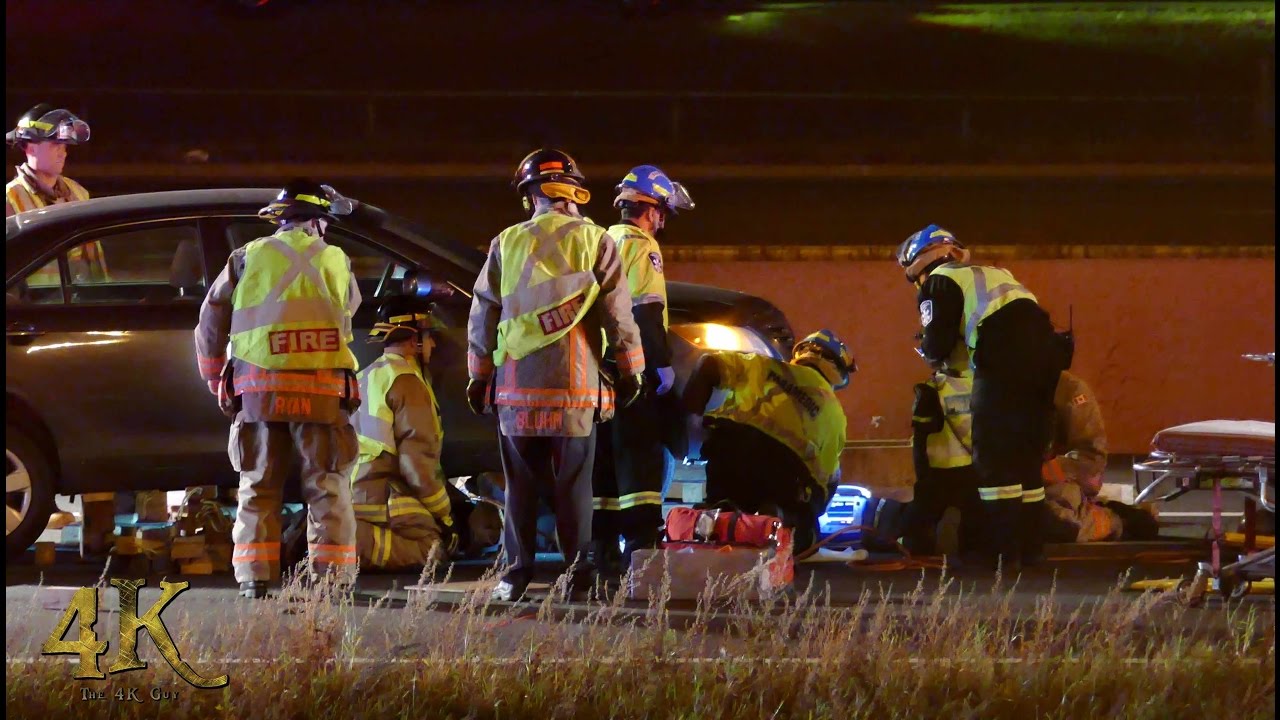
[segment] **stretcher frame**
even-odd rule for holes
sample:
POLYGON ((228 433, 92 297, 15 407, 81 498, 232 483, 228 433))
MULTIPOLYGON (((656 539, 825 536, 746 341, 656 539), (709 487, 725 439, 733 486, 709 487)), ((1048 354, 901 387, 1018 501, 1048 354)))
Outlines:
MULTIPOLYGON (((1223 527, 1223 491, 1245 492, 1251 500, 1274 514, 1274 501, 1268 497, 1275 477, 1275 456, 1178 453, 1153 450, 1146 461, 1133 463, 1136 497, 1135 504, 1146 502, 1161 488, 1172 483, 1173 490, 1154 499, 1166 503, 1194 490, 1211 489, 1213 493, 1210 562, 1200 562, 1189 591, 1188 600, 1193 606, 1202 603, 1212 580, 1223 595, 1235 598, 1247 593, 1250 581, 1275 577, 1275 546, 1254 553, 1255 515, 1250 506, 1245 514, 1245 546, 1243 555, 1236 562, 1222 565, 1225 534, 1223 527), (1239 487, 1223 487, 1226 479, 1240 479, 1244 485, 1239 487), (1141 477, 1146 474, 1155 476, 1144 488, 1141 477)), ((1274 364, 1274 352, 1263 355, 1244 355, 1245 359, 1274 364)))

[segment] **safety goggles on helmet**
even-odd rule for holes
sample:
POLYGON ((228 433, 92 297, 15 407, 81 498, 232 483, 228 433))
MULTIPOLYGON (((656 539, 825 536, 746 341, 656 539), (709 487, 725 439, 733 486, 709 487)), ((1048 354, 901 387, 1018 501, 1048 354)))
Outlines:
POLYGON ((88 142, 90 135, 89 125, 65 109, 55 109, 37 118, 25 116, 19 120, 16 129, 7 134, 7 140, 11 145, 21 141, 48 141, 75 145, 88 142))
POLYGON ((433 335, 445 329, 445 325, 430 313, 424 312, 413 312, 388 317, 384 320, 376 323, 370 332, 368 342, 391 342, 393 336, 398 336, 404 332, 433 335))
POLYGON ((350 215, 354 209, 354 202, 339 193, 330 185, 320 185, 316 191, 307 192, 286 188, 269 204, 258 212, 258 216, 263 219, 278 224, 284 220, 295 218, 325 218, 332 219, 336 216, 350 215))
POLYGON ((673 190, 672 195, 668 198, 667 204, 674 213, 680 210, 691 210, 695 208, 695 204, 686 187, 681 183, 676 181, 672 181, 673 190))
POLYGON ((809 352, 814 352, 823 358, 833 363, 842 380, 834 385, 834 389, 841 389, 848 385, 850 375, 858 370, 855 360, 847 346, 832 331, 824 329, 805 337, 796 344, 793 350, 793 357, 801 356, 809 352))

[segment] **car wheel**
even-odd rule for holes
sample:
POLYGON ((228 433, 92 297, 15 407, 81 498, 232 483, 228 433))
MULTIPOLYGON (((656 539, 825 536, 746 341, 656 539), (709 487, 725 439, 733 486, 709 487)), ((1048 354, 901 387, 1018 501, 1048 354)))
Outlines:
POLYGON ((6 557, 13 557, 25 552, 44 530, 55 507, 54 477, 48 459, 33 440, 19 428, 6 425, 6 557))

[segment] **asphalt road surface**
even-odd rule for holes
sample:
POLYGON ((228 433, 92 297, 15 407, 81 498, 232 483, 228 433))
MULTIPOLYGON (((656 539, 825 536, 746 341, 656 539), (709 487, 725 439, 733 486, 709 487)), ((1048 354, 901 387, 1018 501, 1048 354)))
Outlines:
MULTIPOLYGON (((1139 600, 1141 593, 1116 591, 1128 580, 1191 577, 1195 559, 1204 559, 1203 546, 1183 541, 1163 541, 1159 543, 1109 543, 1094 545, 1050 545, 1046 564, 1024 571, 1014 583, 1007 577, 999 585, 989 571, 961 568, 944 575, 941 570, 854 568, 839 562, 800 564, 797 569, 794 592, 830 593, 831 607, 854 607, 865 591, 892 604, 894 611, 909 614, 919 611, 940 588, 950 596, 971 598, 976 609, 993 597, 1007 602, 1014 612, 1031 612, 1048 597, 1056 616, 1064 618, 1079 609, 1089 610, 1108 598, 1124 607, 1139 600)), ((22 561, 6 565, 6 617, 27 617, 28 621, 7 624, 7 648, 14 649, 41 642, 58 618, 62 605, 48 601, 50 587, 81 587, 95 584, 103 573, 100 565, 79 564, 70 552, 59 552, 59 563, 42 569, 32 565, 31 553, 22 561)), ((355 607, 368 610, 375 623, 395 623, 394 611, 404 607, 410 586, 418 584, 418 574, 365 574, 359 579, 355 607)), ((236 585, 230 573, 210 576, 183 576, 193 587, 182 603, 192 619, 205 614, 200 607, 218 606, 237 613, 236 585)), ((456 566, 449 583, 436 598, 445 612, 465 594, 489 587, 481 579, 487 568, 482 562, 456 566)), ((1228 626, 1224 600, 1212 595, 1204 607, 1183 615, 1178 621, 1183 628, 1216 632, 1228 626)), ((1274 623, 1274 595, 1251 595, 1230 605, 1259 609, 1262 623, 1274 623)), ((546 597, 547 586, 562 567, 552 557, 541 569, 531 592, 535 601, 546 597)), ((671 601, 672 621, 677 626, 693 617, 697 605, 690 601, 671 601)), ((642 601, 623 602, 623 616, 642 616, 650 604, 642 601)), ((586 603, 553 603, 552 610, 561 614, 587 609, 586 603)), ((145 587, 158 588, 160 576, 151 576, 145 587)), ((115 592, 111 591, 103 607, 112 607, 115 592)), ((872 560, 885 563, 893 558, 878 554, 872 560)), ((204 631, 216 633, 219 625, 210 624, 204 631)), ((142 606, 149 606, 151 595, 143 595, 142 606)), ((493 611, 508 609, 510 604, 498 604, 493 611)))

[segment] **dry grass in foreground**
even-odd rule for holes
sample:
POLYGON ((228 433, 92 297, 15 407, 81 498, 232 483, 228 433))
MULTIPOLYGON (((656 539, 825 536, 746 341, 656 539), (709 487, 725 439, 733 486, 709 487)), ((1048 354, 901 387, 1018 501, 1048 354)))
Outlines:
MULTIPOLYGON (((230 687, 200 691, 180 681, 145 638, 138 648, 150 667, 99 681, 75 681, 63 658, 38 659, 40 641, 7 649, 6 713, 14 718, 110 717, 355 718, 875 718, 1205 718, 1273 718, 1275 697, 1274 604, 1187 611, 1168 594, 1109 596, 1089 607, 1065 614, 1049 595, 1032 612, 1015 612, 1007 588, 988 593, 925 592, 922 585, 908 598, 864 595, 854 607, 833 607, 826 596, 805 593, 769 604, 699 601, 696 611, 678 618, 662 598, 628 616, 620 597, 566 619, 550 605, 496 609, 481 592, 448 609, 412 599, 404 608, 366 607, 332 599, 324 588, 308 591, 301 601, 230 602, 183 612, 177 602, 164 618, 194 669, 207 675, 231 674, 230 687), (236 630, 211 639, 197 636, 200 622, 236 630), (114 702, 114 692, 137 687, 141 702, 114 702), (104 691, 106 700, 82 701, 81 687, 104 691), (175 699, 150 700, 152 687, 178 693, 175 699)), ((31 617, 7 617, 8 622, 52 624, 51 613, 32 608, 31 617)), ((99 638, 117 632, 114 620, 97 624, 99 638)), ((114 658, 118 637, 109 637, 113 649, 101 659, 104 672, 114 658)))

